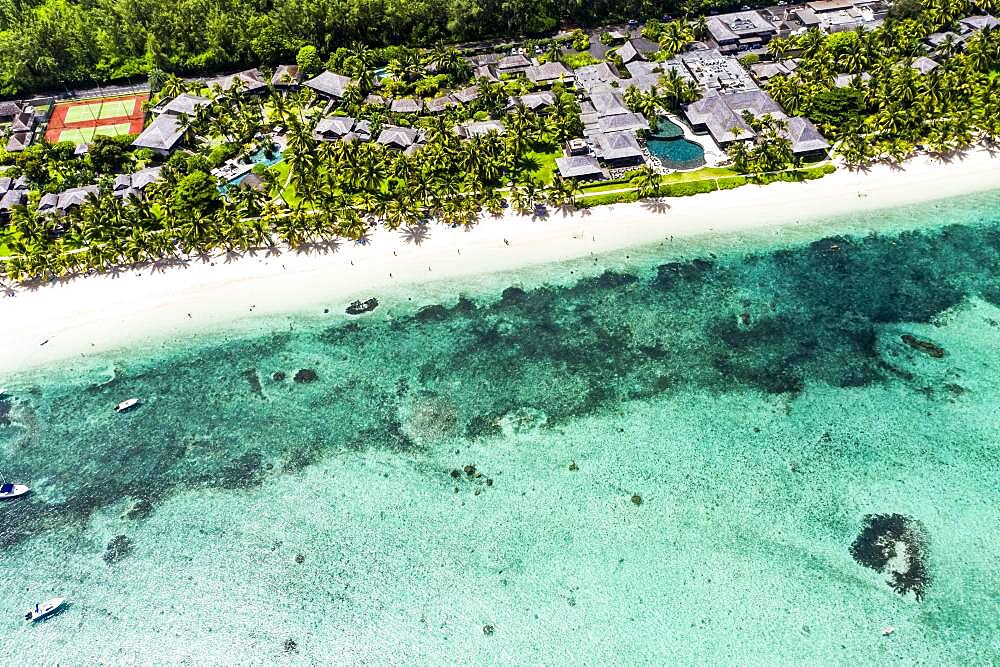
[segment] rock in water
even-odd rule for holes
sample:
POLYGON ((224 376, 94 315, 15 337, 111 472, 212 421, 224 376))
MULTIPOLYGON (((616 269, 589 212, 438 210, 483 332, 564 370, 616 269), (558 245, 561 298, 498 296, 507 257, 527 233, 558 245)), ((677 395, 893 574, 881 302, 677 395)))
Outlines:
POLYGON ((310 383, 316 381, 318 378, 316 371, 312 369, 300 369, 293 377, 294 382, 299 383, 310 383))
POLYGON ((930 341, 919 339, 909 334, 902 334, 901 340, 915 350, 925 353, 934 358, 941 358, 945 355, 943 348, 932 343, 930 341))
POLYGON ((124 517, 130 520, 139 520, 147 518, 153 512, 153 504, 147 499, 140 499, 125 513, 124 517))
POLYGON ((133 551, 133 545, 129 539, 123 535, 118 535, 111 540, 106 547, 106 551, 103 556, 104 560, 110 565, 113 565, 126 557, 133 551))
POLYGON ((247 381, 253 393, 260 398, 265 399, 259 375, 256 368, 251 368, 243 371, 243 376, 247 381))
POLYGON ((855 561, 878 572, 887 572, 890 576, 888 583, 900 596, 913 591, 917 600, 921 599, 930 581, 927 569, 927 541, 924 527, 915 519, 898 514, 866 515, 864 528, 849 549, 855 561))
POLYGON ((378 300, 373 297, 363 301, 357 300, 352 302, 346 309, 346 313, 350 315, 357 315, 373 311, 379 304, 378 300))

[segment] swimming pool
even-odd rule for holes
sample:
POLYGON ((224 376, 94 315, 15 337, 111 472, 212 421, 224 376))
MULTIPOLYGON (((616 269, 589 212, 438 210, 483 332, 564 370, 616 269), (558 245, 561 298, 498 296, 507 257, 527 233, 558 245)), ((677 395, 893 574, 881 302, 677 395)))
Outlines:
POLYGON ((647 147, 651 154, 659 159, 664 167, 672 169, 692 169, 705 165, 705 155, 703 147, 699 144, 683 137, 683 130, 680 126, 665 118, 661 118, 658 123, 657 131, 649 136, 647 147))
POLYGON ((253 165, 262 164, 268 168, 282 161, 283 157, 281 149, 278 144, 272 144, 271 157, 268 157, 266 149, 262 148, 243 159, 244 167, 238 171, 236 175, 224 184, 218 187, 221 194, 225 194, 230 187, 238 186, 248 174, 252 172, 253 165))
POLYGON ((268 157, 266 149, 262 148, 248 157, 249 162, 253 164, 264 164, 267 168, 282 161, 283 158, 281 149, 277 144, 273 144, 271 150, 271 157, 268 157))

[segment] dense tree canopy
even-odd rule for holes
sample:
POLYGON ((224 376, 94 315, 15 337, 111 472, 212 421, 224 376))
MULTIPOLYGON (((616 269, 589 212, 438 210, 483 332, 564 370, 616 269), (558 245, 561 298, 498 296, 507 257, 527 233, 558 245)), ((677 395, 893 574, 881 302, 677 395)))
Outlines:
POLYGON ((105 82, 143 74, 155 68, 180 74, 294 61, 299 48, 313 44, 324 58, 336 48, 358 42, 374 46, 470 40, 499 35, 537 34, 554 30, 561 22, 590 23, 677 11, 677 0, 417 0, 178 0, 167 3, 156 0, 90 0, 80 3, 63 0, 0 0, 0 95, 13 95, 43 88, 56 89, 97 81, 105 82))

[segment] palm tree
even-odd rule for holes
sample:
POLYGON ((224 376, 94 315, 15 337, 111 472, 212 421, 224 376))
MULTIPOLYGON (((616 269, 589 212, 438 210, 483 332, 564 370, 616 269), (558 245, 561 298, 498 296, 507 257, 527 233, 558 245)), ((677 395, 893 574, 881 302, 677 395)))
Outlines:
POLYGON ((644 198, 658 195, 661 187, 661 175, 648 165, 644 165, 637 170, 638 174, 631 181, 636 185, 639 198, 644 198))

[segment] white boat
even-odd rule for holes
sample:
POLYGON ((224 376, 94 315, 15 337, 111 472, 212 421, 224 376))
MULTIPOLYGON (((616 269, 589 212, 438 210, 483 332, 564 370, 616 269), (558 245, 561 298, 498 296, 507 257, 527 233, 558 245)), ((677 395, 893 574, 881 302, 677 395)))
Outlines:
POLYGON ((0 473, 0 500, 9 500, 26 494, 31 490, 28 486, 21 484, 17 484, 7 483, 4 477, 0 473))
POLYGON ((140 398, 130 398, 120 403, 115 407, 115 411, 120 413, 125 412, 131 409, 136 406, 140 403, 140 398))
POLYGON ((36 603, 35 607, 25 615, 25 620, 31 622, 35 622, 45 618, 53 614, 61 608, 65 602, 64 598, 59 597, 51 599, 41 603, 36 603))

